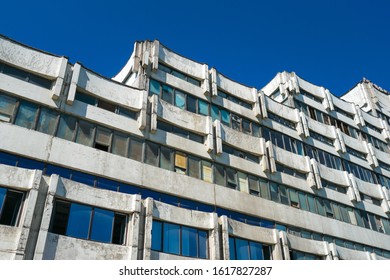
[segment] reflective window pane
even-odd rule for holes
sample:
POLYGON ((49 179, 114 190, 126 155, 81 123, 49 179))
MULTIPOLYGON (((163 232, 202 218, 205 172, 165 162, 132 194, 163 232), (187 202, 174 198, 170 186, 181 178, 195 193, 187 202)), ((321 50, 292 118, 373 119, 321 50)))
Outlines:
POLYGON ((214 120, 218 120, 220 119, 219 116, 219 108, 213 105, 211 107, 211 115, 213 122, 214 120))
POLYGON ((173 104, 173 88, 170 87, 166 85, 163 85, 162 88, 162 96, 161 98, 171 104, 173 104))
POLYGON ((236 238, 236 249, 237 259, 240 260, 248 260, 250 259, 249 250, 249 244, 247 240, 236 238))
POLYGON ((150 79, 149 87, 149 91, 151 94, 155 94, 159 95, 161 90, 161 88, 160 83, 154 80, 150 79))
POLYGON ((112 153, 118 155, 126 157, 127 156, 128 138, 127 136, 119 134, 114 133, 113 135, 112 144, 112 153))
POLYGON ((163 245, 163 251, 169 253, 176 254, 180 254, 180 226, 172 224, 166 223, 164 223, 163 227, 164 233, 163 231, 164 236, 163 245))
POLYGON ((0 121, 4 121, 7 122, 11 121, 11 118, 13 114, 16 104, 16 99, 9 97, 5 95, 0 94, 0 121))
POLYGON ((198 102, 198 106, 199 106, 198 110, 199 114, 207 116, 209 115, 209 105, 206 101, 199 99, 198 102))
POLYGON ((1 212, 4 200, 7 190, 8 189, 3 188, 0 188, 0 215, 1 217, 1 212))
POLYGON ((37 130, 44 133, 52 135, 54 135, 56 129, 58 117, 58 115, 55 111, 44 108, 42 108, 40 114, 37 126, 37 130))
POLYGON ((229 250, 230 260, 235 260, 237 259, 236 254, 235 243, 235 239, 231 237, 229 237, 229 250))
POLYGON ((188 175, 195 178, 200 179, 200 161, 201 160, 190 157, 188 159, 188 166, 189 170, 188 175))
POLYGON ((159 152, 159 145, 149 142, 146 143, 145 156, 145 163, 156 166, 160 165, 159 164, 158 156, 159 152))
POLYGON ((76 137, 76 141, 77 143, 89 146, 92 146, 93 139, 94 129, 93 125, 89 123, 83 121, 79 121, 79 125, 76 137))
POLYGON ((132 159, 139 161, 143 161, 143 143, 144 142, 133 139, 131 139, 130 150, 129 157, 132 159))
POLYGON ((168 170, 172 170, 173 166, 173 151, 170 149, 163 146, 161 148, 160 165, 160 167, 168 170))
POLYGON ((73 205, 72 203, 70 210, 68 223, 66 235, 69 236, 79 238, 87 239, 89 235, 89 231, 91 216, 92 209, 91 207, 74 203, 73 205))
POLYGON ((196 229, 183 226, 182 229, 182 237, 181 235, 182 243, 182 255, 192 257, 197 257, 198 255, 198 248, 197 231, 196 229))
POLYGON ((185 93, 184 93, 180 91, 176 90, 175 93, 175 106, 176 106, 182 109, 185 109, 186 104, 185 103, 186 97, 185 93))
POLYGON ((199 257, 202 258, 208 258, 207 233, 207 231, 199 230, 198 229, 199 247, 199 257))
POLYGON ((94 106, 96 103, 96 98, 93 97, 93 96, 79 92, 76 92, 75 99, 76 100, 81 101, 81 102, 89 104, 94 106))
POLYGON ((250 252, 250 259, 253 260, 262 260, 264 259, 263 252, 263 248, 261 243, 253 242, 249 242, 250 252))
POLYGON ((158 251, 162 251, 162 223, 158 221, 153 221, 152 226, 152 242, 151 249, 154 250, 158 251))
POLYGON ((225 170, 223 166, 216 164, 214 165, 215 171, 215 183, 222 186, 225 186, 226 183, 225 178, 225 170))
POLYGON ((22 101, 19 106, 18 112, 16 118, 15 124, 29 129, 33 129, 35 124, 35 119, 38 107, 34 104, 27 102, 22 101))
POLYGON ((194 97, 190 95, 187 95, 187 110, 194 113, 197 113, 197 99, 194 97))
POLYGON ((59 137, 66 140, 72 141, 74 136, 74 132, 76 127, 76 119, 70 116, 66 115, 62 115, 60 119, 60 122, 59 127, 57 133, 57 137, 59 137))
POLYGON ((221 109, 220 112, 221 110, 221 122, 225 124, 226 125, 230 126, 230 112, 229 112, 225 110, 221 109))
POLYGON ((94 211, 91 233, 90 239, 96 241, 109 243, 112 239, 112 233, 114 217, 114 213, 111 211, 106 210, 97 208, 95 208, 94 211))

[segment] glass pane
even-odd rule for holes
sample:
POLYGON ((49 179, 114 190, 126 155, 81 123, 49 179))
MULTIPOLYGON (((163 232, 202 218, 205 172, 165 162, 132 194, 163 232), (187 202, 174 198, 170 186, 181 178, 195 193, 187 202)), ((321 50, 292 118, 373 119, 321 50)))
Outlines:
POLYGON ((161 90, 161 88, 160 83, 154 80, 150 79, 149 87, 149 91, 151 94, 155 94, 159 95, 161 90))
POLYGON ((321 215, 326 216, 325 211, 324 204, 322 200, 322 199, 316 197, 315 199, 317 208, 318 209, 318 213, 321 215))
POLYGON ((38 106, 35 105, 31 103, 22 101, 20 104, 16 118, 15 124, 29 129, 33 129, 34 127, 35 121, 35 117, 37 112, 38 106))
POLYGON ((76 125, 76 119, 70 116, 66 115, 62 115, 60 121, 59 127, 57 133, 57 137, 59 137, 66 140, 72 141, 76 125))
POLYGON ((202 100, 199 99, 198 102, 198 106, 199 106, 198 110, 199 114, 207 116, 209 115, 209 105, 206 101, 202 100))
POLYGON ((350 221, 352 224, 357 225, 357 222, 353 209, 348 207, 347 210, 349 215, 350 221))
POLYGON ((310 195, 307 196, 309 207, 309 211, 313 213, 317 213, 316 207, 314 199, 314 197, 310 195))
POLYGON ((306 198, 306 194, 305 194, 301 192, 298 193, 300 208, 303 210, 309 211, 308 206, 306 198))
POLYGON ((51 232, 58 234, 65 235, 66 233, 67 222, 68 220, 70 207, 70 203, 61 201, 55 201, 54 207, 55 207, 54 217, 51 218, 53 218, 53 222, 51 228, 51 232))
POLYGON ((23 193, 10 190, 8 190, 5 197, 2 202, 1 211, 0 224, 8 225, 10 226, 14 226, 16 225, 19 214, 20 207, 22 202, 23 194, 23 193))
POLYGON ((270 184, 271 200, 276 202, 280 202, 279 196, 278 193, 278 185, 275 183, 271 182, 270 184))
POLYGON ((88 206, 87 206, 74 203, 71 206, 69 216, 68 224, 66 234, 68 236, 79 238, 88 239, 92 208, 88 206))
POLYGON ((102 100, 98 100, 97 105, 98 107, 111 112, 115 113, 116 111, 116 105, 113 104, 102 100))
POLYGON ((261 197, 266 199, 270 199, 269 189, 268 185, 268 181, 261 179, 259 180, 260 186, 260 191, 261 197))
POLYGON ((249 245, 247 240, 236 238, 236 247, 237 259, 240 260, 248 260, 250 259, 249 250, 249 245))
POLYGON ((131 139, 130 151, 129 156, 130 158, 139 161, 143 161, 143 142, 133 139, 131 139))
POLYGON ((279 185, 279 190, 281 201, 283 204, 288 205, 289 205, 289 201, 286 187, 283 185, 279 185))
POLYGON ((118 134, 113 134, 112 147, 112 153, 118 155, 126 157, 127 156, 128 138, 127 136, 118 134))
POLYGON ((237 173, 234 169, 228 168, 226 168, 227 181, 227 185, 228 187, 236 189, 237 187, 237 173))
POLYGON ((229 250, 230 260, 235 260, 237 259, 236 255, 235 244, 235 239, 231 237, 229 237, 229 250))
POLYGON ((229 126, 230 126, 230 112, 229 112, 225 110, 221 109, 220 112, 221 110, 221 122, 229 126))
POLYGON ((189 171, 188 175, 195 178, 200 179, 200 161, 201 160, 190 157, 188 159, 188 163, 189 171))
POLYGON ((225 170, 223 166, 216 164, 214 165, 215 169, 215 183, 222 186, 225 186, 226 182, 225 181, 225 170))
POLYGON ((96 103, 96 98, 93 97, 93 96, 79 92, 76 92, 75 99, 84 103, 90 104, 91 105, 95 105, 96 103))
POLYGON ((76 142, 84 145, 91 146, 93 141, 93 136, 94 128, 92 124, 83 121, 79 121, 79 125, 76 138, 76 142))
POLYGON ((211 163, 206 161, 202 161, 202 179, 207 182, 212 183, 213 183, 213 176, 212 167, 211 163))
POLYGON ((196 104, 197 100, 196 98, 190 95, 187 95, 187 110, 194 113, 197 113, 197 108, 196 104))
POLYGON ((99 127, 97 128, 96 137, 96 142, 100 144, 105 146, 109 146, 110 145, 111 137, 111 132, 110 130, 103 128, 99 127))
POLYGON ((186 80, 186 75, 174 70, 172 70, 171 74, 176 77, 181 79, 186 80))
POLYGON ((211 107, 211 116, 213 121, 215 120, 219 120, 219 108, 213 105, 211 107))
POLYGON ((0 218, 1 216, 2 208, 5 196, 6 195, 7 189, 3 188, 0 188, 0 218))
POLYGON ((187 81, 192 84, 196 86, 200 86, 200 81, 197 80, 190 77, 187 77, 187 81))
POLYGON ((153 219, 152 228, 152 243, 151 248, 152 250, 161 251, 162 249, 162 223, 157 221, 154 221, 153 219))
POLYGON ((57 123, 58 115, 57 113, 51 110, 45 109, 47 108, 42 108, 40 114, 37 126, 37 130, 44 133, 52 135, 54 135, 56 128, 57 123))
POLYGON ((97 208, 95 208, 94 211, 93 219, 92 224, 91 235, 90 239, 96 241, 110 243, 112 239, 112 233, 114 217, 114 213, 111 211, 106 210, 97 208))
POLYGON ((125 235, 126 229, 126 222, 127 220, 126 215, 119 214, 115 214, 114 219, 114 226, 113 230, 112 243, 121 245, 124 244, 125 235))
POLYGON ((145 156, 145 163, 152 165, 157 166, 159 165, 158 156, 159 150, 159 146, 156 144, 149 142, 146 143, 145 156))
POLYGON ((0 121, 2 121, 9 122, 14 111, 16 103, 16 99, 0 94, 0 121))
POLYGON ((170 149, 162 146, 161 149, 160 167, 168 170, 172 170, 173 164, 173 151, 170 149))
POLYGON ((249 242, 250 252, 250 259, 253 260, 262 260, 264 259, 263 252, 263 248, 261 243, 253 242, 249 242))
POLYGON ((186 96, 185 93, 184 93, 180 91, 176 90, 175 93, 175 106, 176 106, 182 109, 186 109, 185 108, 186 103, 185 105, 186 96))
POLYGON ((168 102, 168 103, 173 104, 173 88, 170 87, 166 85, 163 85, 162 88, 162 99, 168 102))
POLYGON ((260 134, 260 126, 254 123, 252 123, 252 132, 253 136, 258 137, 262 136, 260 134))
POLYGON ((293 190, 294 189, 289 189, 289 191, 290 199, 291 203, 299 204, 298 194, 297 191, 293 190))
POLYGON ((118 114, 122 116, 124 116, 128 118, 134 119, 136 120, 138 116, 137 112, 129 110, 130 109, 126 109, 122 107, 118 107, 118 114))
POLYGON ((246 191, 249 191, 248 178, 248 177, 245 173, 239 172, 237 172, 239 185, 239 190, 244 191, 242 190, 246 191))
POLYGON ((187 256, 193 257, 197 257, 198 255, 198 248, 197 231, 196 229, 183 226, 182 229, 182 255, 187 256))
POLYGON ((248 176, 248 183, 250 192, 253 192, 258 195, 260 194, 260 191, 257 178, 250 176, 248 176))
POLYGON ((163 237, 163 251, 167 253, 178 254, 180 254, 180 226, 172 224, 166 223, 164 223, 163 228, 164 228, 163 237))
POLYGON ((332 206, 334 211, 334 215, 337 220, 342 220, 340 210, 339 205, 335 203, 332 203, 332 206))
POLYGON ((198 257, 201 258, 208 258, 208 254, 207 239, 207 231, 199 230, 198 229, 199 247, 199 253, 198 257))
POLYGON ((347 209, 344 205, 340 205, 341 216, 343 220, 343 221, 348 223, 350 222, 349 217, 349 215, 347 209))

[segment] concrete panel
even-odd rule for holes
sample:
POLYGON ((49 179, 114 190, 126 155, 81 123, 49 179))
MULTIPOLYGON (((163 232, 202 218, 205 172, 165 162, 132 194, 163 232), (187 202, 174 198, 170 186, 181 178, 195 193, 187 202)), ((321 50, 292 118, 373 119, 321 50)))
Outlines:
POLYGON ((43 260, 89 260, 128 260, 132 249, 129 247, 111 244, 107 244, 103 243, 84 240, 74 238, 50 233, 48 233, 43 256, 43 260))
POLYGON ((262 151, 259 138, 254 136, 248 135, 233 129, 227 126, 222 124, 222 140, 232 146, 239 148, 240 150, 247 151, 255 155, 263 155, 265 151, 262 151))
POLYGON ((273 100, 269 98, 267 100, 267 109, 275 114, 295 123, 297 123, 299 122, 298 115, 297 115, 295 110, 284 105, 273 100))
POLYGON ((254 226, 239 222, 228 218, 228 231, 229 235, 231 235, 242 238, 258 242, 269 244, 276 244, 278 241, 277 234, 275 229, 270 229, 257 226, 254 226))
POLYGON ((0 247, 0 260, 11 260, 15 259, 16 252, 18 247, 18 245, 22 231, 22 228, 17 227, 13 227, 2 225, 0 225, 0 234, 1 238, 0 247))
POLYGON ((276 146, 273 146, 275 158, 276 161, 286 166, 302 172, 308 172, 310 171, 310 167, 306 165, 305 157, 285 150, 276 146))
POLYGON ((2 186, 14 188, 21 190, 27 191, 31 189, 32 187, 31 180, 32 182, 32 176, 34 176, 35 172, 34 170, 31 170, 15 167, 0 164, 0 185, 2 186))
POLYGON ((346 248, 342 247, 336 245, 336 249, 338 254, 341 259, 346 260, 370 260, 370 253, 368 252, 359 251, 346 248))
POLYGON ((217 73, 217 86, 219 87, 230 94, 239 98, 247 101, 251 103, 253 103, 257 100, 254 100, 253 96, 252 91, 253 88, 242 84, 232 80, 226 77, 222 74, 218 72, 217 73))
POLYGON ((61 68, 62 57, 55 56, 47 53, 45 53, 17 43, 4 37, 0 36, 0 59, 9 63, 28 70, 34 72, 50 77, 55 77, 59 76, 61 68))
POLYGON ((327 243, 323 241, 319 241, 307 239, 295 236, 287 233, 287 237, 289 245, 291 249, 309 253, 321 256, 327 256, 329 253, 327 247, 327 243))

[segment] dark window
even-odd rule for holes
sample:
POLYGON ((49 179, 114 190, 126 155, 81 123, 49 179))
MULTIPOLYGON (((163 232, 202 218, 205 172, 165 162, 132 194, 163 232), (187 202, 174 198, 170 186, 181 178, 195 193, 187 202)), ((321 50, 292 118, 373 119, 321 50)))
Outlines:
POLYGON ((18 221, 21 206, 23 199, 23 193, 9 189, 4 188, 0 187, 0 224, 11 226, 16 226, 18 221))
POLYGON ((18 111, 16 118, 15 124, 29 129, 35 129, 35 126, 36 118, 38 110, 38 106, 34 104, 28 102, 22 101, 19 106, 18 111))
POLYGON ((92 240, 100 242, 117 244, 121 245, 124 243, 124 239, 126 224, 126 215, 103 209, 80 204, 56 200, 51 225, 51 232, 72 237, 92 240))
POLYGON ((38 121, 37 127, 37 131, 39 131, 47 134, 54 135, 56 131, 58 120, 58 116, 59 116, 57 112, 50 110, 46 108, 41 108, 40 115, 38 121))
POLYGON ((113 112, 115 113, 116 111, 116 105, 113 104, 102 100, 98 100, 97 105, 98 107, 108 111, 113 112))
POLYGON ((75 99, 76 100, 81 101, 81 102, 95 106, 97 101, 93 96, 79 92, 76 92, 75 99))
POLYGON ((9 122, 11 122, 12 117, 14 113, 16 105, 16 99, 9 97, 0 93, 0 121, 9 122))
POLYGON ((174 224, 166 222, 162 222, 154 220, 152 224, 152 245, 151 249, 157 251, 196 258, 208 259, 207 239, 208 237, 207 231, 189 227, 174 224))
POLYGON ((159 147, 158 145, 151 142, 146 142, 145 157, 145 163, 156 166, 159 166, 159 157, 158 159, 159 153, 159 147))
POLYGON ((255 242, 235 237, 229 237, 229 244, 230 260, 271 260, 270 246, 261 244, 263 243, 255 242))

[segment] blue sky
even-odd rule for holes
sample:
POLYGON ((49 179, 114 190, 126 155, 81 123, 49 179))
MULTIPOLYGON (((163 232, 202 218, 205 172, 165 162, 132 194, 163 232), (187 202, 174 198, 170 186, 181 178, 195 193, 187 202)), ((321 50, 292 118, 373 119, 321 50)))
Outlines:
POLYGON ((89 68, 107 77, 113 77, 125 63, 131 54, 134 42, 138 40, 159 39, 161 43, 180 54, 216 68, 225 75, 239 82, 259 89, 266 85, 279 71, 293 71, 309 82, 326 87, 334 94, 339 95, 345 93, 364 77, 390 91, 390 23, 388 16, 390 9, 390 1, 382 0, 365 1, 361 0, 349 1, 336 0, 320 1, 250 1, 215 1, 211 0, 185 1, 136 1, 132 0, 90 1, 23 1, 2 2, 2 14, 0 18, 0 33, 24 44, 59 55, 67 56, 73 64, 76 60, 89 68))

